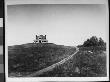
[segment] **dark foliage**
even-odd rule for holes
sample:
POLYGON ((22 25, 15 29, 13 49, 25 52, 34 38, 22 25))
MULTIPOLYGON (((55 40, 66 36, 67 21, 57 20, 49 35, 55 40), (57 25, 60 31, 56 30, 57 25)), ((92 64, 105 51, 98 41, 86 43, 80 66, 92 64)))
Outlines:
POLYGON ((96 36, 92 36, 91 38, 86 40, 83 44, 83 47, 86 47, 95 46, 93 47, 98 46, 102 46, 106 47, 106 44, 100 36, 99 40, 96 36))

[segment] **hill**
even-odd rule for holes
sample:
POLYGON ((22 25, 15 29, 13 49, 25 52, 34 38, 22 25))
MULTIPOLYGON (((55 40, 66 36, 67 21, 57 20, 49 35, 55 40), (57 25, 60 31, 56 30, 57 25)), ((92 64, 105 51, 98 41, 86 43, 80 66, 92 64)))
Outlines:
POLYGON ((49 72, 47 72, 39 76, 40 77, 106 77, 107 75, 106 60, 106 49, 103 47, 98 46, 96 47, 91 46, 93 47, 79 47, 79 51, 76 55, 72 56, 74 57, 72 58, 63 64, 59 66, 58 66, 51 71, 49 72))
POLYGON ((9 76, 16 76, 21 75, 19 76, 27 75, 34 72, 49 66, 60 61, 66 57, 67 57, 73 53, 75 52, 75 48, 68 46, 61 45, 57 45, 52 43, 46 43, 44 44, 40 43, 34 44, 36 43, 29 43, 27 44, 18 45, 10 46, 8 48, 8 68, 9 76))

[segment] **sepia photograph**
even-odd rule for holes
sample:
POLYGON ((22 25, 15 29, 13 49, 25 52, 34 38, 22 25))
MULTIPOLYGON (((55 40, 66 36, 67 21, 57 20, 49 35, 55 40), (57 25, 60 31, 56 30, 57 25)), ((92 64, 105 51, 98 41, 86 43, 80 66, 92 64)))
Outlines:
POLYGON ((108 33, 109 35, 108 28, 108 9, 106 4, 8 4, 10 5, 6 5, 7 18, 6 19, 6 42, 7 54, 7 59, 8 69, 7 67, 8 78, 26 78, 57 77, 74 77, 72 78, 79 77, 107 77, 108 75, 108 64, 107 66, 108 58, 108 33))

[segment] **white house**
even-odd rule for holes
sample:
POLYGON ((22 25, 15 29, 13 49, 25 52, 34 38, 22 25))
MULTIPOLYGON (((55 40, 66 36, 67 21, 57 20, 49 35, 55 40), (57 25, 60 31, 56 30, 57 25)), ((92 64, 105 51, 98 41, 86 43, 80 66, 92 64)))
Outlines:
POLYGON ((36 34, 36 40, 34 40, 34 43, 48 43, 48 40, 46 38, 46 34, 45 36, 41 35, 37 36, 36 34))

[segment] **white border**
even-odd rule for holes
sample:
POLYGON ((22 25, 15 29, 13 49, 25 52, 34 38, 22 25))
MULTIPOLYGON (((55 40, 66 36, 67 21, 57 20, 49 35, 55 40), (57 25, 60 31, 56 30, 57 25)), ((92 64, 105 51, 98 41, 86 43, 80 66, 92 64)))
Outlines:
POLYGON ((106 4, 107 2, 107 0, 5 0, 7 2, 5 3, 9 5, 18 4, 106 4))
MULTIPOLYGON (((5 64, 6 78, 6 82, 32 82, 47 81, 108 81, 109 79, 109 56, 108 58, 109 54, 109 32, 107 32, 108 36, 108 40, 107 45, 108 43, 107 48, 107 77, 31 77, 25 78, 27 77, 23 78, 9 78, 8 75, 8 52, 7 41, 6 43, 7 39, 7 35, 5 33, 5 64)), ((107 0, 5 0, 5 30, 7 34, 7 29, 6 31, 7 27, 7 5, 11 5, 22 4, 106 4, 107 9, 108 9, 108 5, 107 0)), ((109 14, 109 11, 105 11, 107 12, 107 18, 108 22, 107 26, 108 24, 108 30, 106 31, 109 31, 109 16, 108 18, 109 14)))

